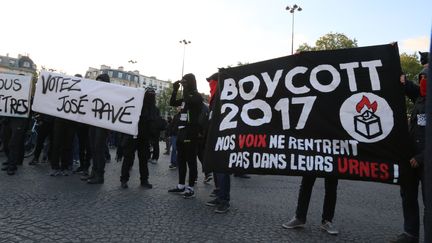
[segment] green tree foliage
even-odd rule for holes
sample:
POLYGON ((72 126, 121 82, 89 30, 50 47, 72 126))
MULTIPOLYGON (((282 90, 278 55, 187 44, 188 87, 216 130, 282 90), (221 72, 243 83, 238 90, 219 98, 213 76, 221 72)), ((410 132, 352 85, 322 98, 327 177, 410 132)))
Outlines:
POLYGON ((359 46, 357 45, 357 41, 355 38, 353 39, 348 38, 347 36, 341 33, 333 33, 331 32, 321 37, 315 42, 315 46, 310 46, 306 43, 302 43, 297 50, 297 52, 306 51, 331 50, 347 48, 353 48, 359 46))
POLYGON ((175 108, 170 106, 169 103, 173 89, 171 84, 168 88, 164 89, 161 93, 157 95, 157 105, 160 111, 160 113, 162 117, 166 117, 170 116, 173 117, 176 111, 175 108))
POLYGON ((402 70, 406 76, 408 80, 411 80, 417 83, 418 83, 417 77, 418 73, 422 70, 422 66, 418 59, 417 55, 415 54, 410 55, 406 53, 402 53, 400 56, 400 61, 402 70))
MULTIPOLYGON (((400 56, 400 60, 402 71, 406 76, 406 79, 410 80, 418 84, 418 74, 422 69, 423 68, 416 54, 412 54, 410 55, 406 53, 402 53, 400 56)), ((411 111, 414 105, 408 98, 406 98, 406 103, 407 113, 411 115, 411 111)))

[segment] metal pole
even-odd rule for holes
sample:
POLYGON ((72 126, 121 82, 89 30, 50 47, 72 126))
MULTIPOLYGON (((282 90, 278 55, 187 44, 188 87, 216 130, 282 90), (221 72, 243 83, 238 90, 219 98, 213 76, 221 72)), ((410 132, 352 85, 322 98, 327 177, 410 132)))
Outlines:
POLYGON ((184 43, 184 50, 183 57, 182 68, 182 72, 181 77, 183 77, 184 72, 184 68, 185 54, 186 43, 184 43))
MULTIPOLYGON (((424 242, 427 243, 432 243, 432 75, 432 65, 428 64, 427 91, 426 102, 426 135, 425 153, 424 172, 424 180, 422 185, 425 191, 425 196, 424 203, 425 201, 424 222, 424 229, 425 233, 424 242)), ((432 41, 431 43, 429 55, 429 63, 431 59, 432 41)), ((431 41, 432 39, 432 32, 431 34, 431 41)))
POLYGON ((183 59, 182 64, 182 76, 180 77, 183 77, 184 73, 184 67, 185 57, 185 53, 186 45, 191 43, 191 41, 188 41, 184 39, 182 40, 181 40, 178 42, 184 45, 183 59))
POLYGON ((302 8, 296 4, 292 5, 294 6, 288 6, 284 9, 288 11, 292 14, 292 32, 291 49, 291 56, 293 53, 294 35, 294 17, 295 11, 302 11, 302 8))
POLYGON ((291 49, 291 54, 293 54, 293 48, 294 34, 294 12, 296 11, 292 11, 292 49, 291 47, 292 51, 291 49))

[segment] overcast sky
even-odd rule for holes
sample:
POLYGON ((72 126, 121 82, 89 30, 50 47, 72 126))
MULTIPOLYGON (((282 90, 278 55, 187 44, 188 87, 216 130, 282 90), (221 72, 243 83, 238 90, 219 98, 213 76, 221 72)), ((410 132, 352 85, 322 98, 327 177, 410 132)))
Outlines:
POLYGON ((208 93, 208 83, 204 80, 219 68, 246 62, 250 63, 274 58, 291 54, 292 15, 284 9, 288 5, 299 4, 304 10, 300 12, 295 12, 294 49, 303 42, 313 45, 318 38, 330 32, 338 32, 358 40, 359 46, 377 45, 398 41, 400 52, 428 51, 432 20, 431 15, 432 1, 428 0, 364 0, 360 1, 350 0, 306 0, 293 2, 277 0, 80 0, 11 0, 2 2, 1 10, 2 21, 0 41, 0 55, 8 55, 28 54, 38 66, 57 69, 72 75, 78 73, 84 74, 89 67, 99 68, 103 64, 116 68, 123 65, 127 71, 139 70, 145 76, 155 76, 160 79, 174 81, 181 78, 184 45, 179 43, 183 38, 192 42, 186 46, 184 73, 193 72, 197 78, 199 91, 208 93), (136 60, 137 64, 129 64, 128 60, 136 60))

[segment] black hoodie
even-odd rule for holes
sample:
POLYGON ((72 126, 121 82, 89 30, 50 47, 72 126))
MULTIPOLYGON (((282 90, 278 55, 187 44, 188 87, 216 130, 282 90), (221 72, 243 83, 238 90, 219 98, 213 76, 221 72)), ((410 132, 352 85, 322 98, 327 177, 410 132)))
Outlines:
POLYGON ((138 139, 151 140, 157 139, 160 131, 158 122, 160 122, 160 112, 156 105, 155 93, 153 89, 147 89, 144 96, 142 108, 138 125, 138 139))
POLYGON ((109 78, 108 74, 107 74, 103 73, 105 74, 101 74, 96 77, 96 80, 99 81, 110 83, 110 76, 109 78))
POLYGON ((177 136, 179 141, 183 141, 195 139, 198 137, 199 130, 199 126, 198 122, 203 102, 203 99, 197 90, 196 80, 193 74, 190 73, 183 76, 181 83, 184 87, 183 94, 183 98, 179 99, 176 99, 177 94, 178 90, 174 88, 170 101, 170 105, 175 107, 182 106, 180 113, 180 120, 178 123, 178 132, 177 136))

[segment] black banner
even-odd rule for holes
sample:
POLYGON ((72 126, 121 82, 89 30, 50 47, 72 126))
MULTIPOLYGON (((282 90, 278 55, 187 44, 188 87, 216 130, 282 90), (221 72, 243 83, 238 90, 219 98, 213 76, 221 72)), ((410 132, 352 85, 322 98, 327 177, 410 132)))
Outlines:
POLYGON ((398 162, 408 158, 408 137, 406 112, 404 94, 399 79, 401 72, 398 48, 396 44, 329 51, 308 52, 228 69, 220 69, 218 90, 213 107, 212 118, 206 146, 206 163, 213 170, 219 172, 239 172, 251 174, 312 175, 320 177, 333 176, 345 179, 375 181, 387 183, 398 183, 399 173, 398 162))

